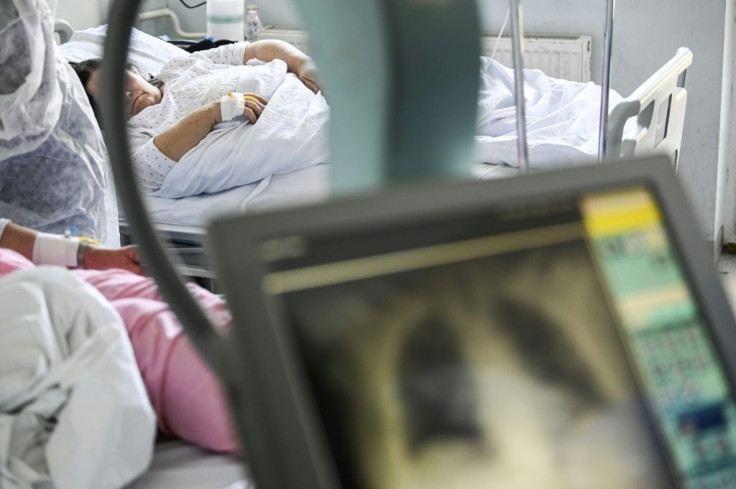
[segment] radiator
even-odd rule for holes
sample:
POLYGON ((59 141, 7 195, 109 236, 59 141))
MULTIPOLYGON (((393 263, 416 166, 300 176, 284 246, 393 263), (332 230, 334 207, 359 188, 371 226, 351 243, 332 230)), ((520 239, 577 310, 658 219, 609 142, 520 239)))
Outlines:
MULTIPOLYGON (((591 80, 591 37, 586 35, 548 35, 526 34, 524 45, 524 68, 539 69, 549 76, 573 81, 586 82, 591 80)), ((481 37, 481 55, 490 56, 498 39, 498 44, 494 58, 501 63, 509 67, 513 66, 513 60, 510 36, 504 35, 499 40, 497 34, 486 34, 481 37)), ((270 28, 263 31, 261 39, 279 39, 289 42, 305 52, 309 53, 308 34, 304 30, 270 28)))
MULTIPOLYGON (((586 35, 547 35, 525 34, 524 47, 524 68, 537 69, 552 77, 581 82, 591 81, 591 37, 586 35)), ((488 34, 481 37, 481 55, 490 56, 498 39, 498 43, 494 59, 507 66, 513 67, 512 43, 510 37, 502 36, 499 40, 497 34, 488 34)))

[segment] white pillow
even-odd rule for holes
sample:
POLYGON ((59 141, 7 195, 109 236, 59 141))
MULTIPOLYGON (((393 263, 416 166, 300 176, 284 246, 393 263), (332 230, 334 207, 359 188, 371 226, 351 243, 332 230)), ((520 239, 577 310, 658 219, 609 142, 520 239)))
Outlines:
MULTIPOLYGON (((138 67, 144 77, 158 75, 162 67, 170 60, 177 57, 188 56, 188 52, 172 44, 137 29, 133 28, 130 41, 129 54, 129 61, 138 67)), ((102 25, 97 27, 74 32, 69 42, 59 46, 59 50, 68 61, 80 62, 92 58, 102 58, 103 54, 107 25, 102 25)))

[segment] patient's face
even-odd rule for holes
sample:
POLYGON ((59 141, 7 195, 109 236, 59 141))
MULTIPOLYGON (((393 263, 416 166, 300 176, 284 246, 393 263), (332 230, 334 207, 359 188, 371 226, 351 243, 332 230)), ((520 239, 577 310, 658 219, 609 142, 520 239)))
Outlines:
MULTIPOLYGON (((127 88, 125 92, 125 98, 128 119, 138 114, 146 108, 160 103, 162 96, 161 90, 157 87, 149 83, 138 74, 130 70, 126 71, 127 80, 126 81, 127 88)), ((100 103, 100 97, 102 93, 100 85, 100 70, 96 70, 91 76, 85 88, 98 104, 100 103)))

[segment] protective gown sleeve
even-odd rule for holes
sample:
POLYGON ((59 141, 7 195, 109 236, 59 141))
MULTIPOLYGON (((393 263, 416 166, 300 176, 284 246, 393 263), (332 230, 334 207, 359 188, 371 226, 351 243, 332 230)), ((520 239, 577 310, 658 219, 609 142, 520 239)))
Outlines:
POLYGON ((60 234, 73 227, 82 235, 97 239, 109 246, 119 246, 117 203, 108 157, 101 133, 82 85, 73 70, 58 52, 53 36, 53 0, 0 0, 0 124, 0 215, 16 223, 39 231, 60 234))
POLYGON ((0 14, 0 64, 3 68, 0 72, 0 152, 5 158, 35 150, 44 142, 56 125, 61 111, 62 99, 56 76, 55 45, 53 38, 53 12, 45 0, 2 0, 0 14))

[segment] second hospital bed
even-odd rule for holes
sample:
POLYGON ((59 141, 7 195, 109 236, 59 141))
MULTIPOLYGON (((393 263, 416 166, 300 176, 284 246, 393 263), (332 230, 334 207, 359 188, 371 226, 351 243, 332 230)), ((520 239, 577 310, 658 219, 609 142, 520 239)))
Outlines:
MULTIPOLYGON (((323 200, 328 194, 328 165, 323 164, 283 174, 273 175, 259 182, 219 192, 176 199, 146 197, 152 219, 163 233, 181 250, 180 256, 184 264, 183 274, 210 278, 201 250, 204 226, 211 216, 228 212, 252 212, 276 207, 296 205, 323 200)), ((692 61, 692 54, 688 48, 681 48, 669 60, 627 97, 618 100, 609 110, 607 157, 608 161, 654 153, 663 153, 669 155, 676 169, 678 164, 687 100, 685 85, 686 72, 692 61)), ((130 49, 130 60, 145 73, 156 74, 167 61, 175 57, 189 55, 186 51, 174 45, 134 29, 130 49)), ((472 173, 475 178, 499 178, 517 176, 519 172, 517 168, 508 164, 515 147, 516 132, 483 143, 482 163, 474 163, 472 173)), ((101 57, 106 30, 106 25, 82 31, 74 32, 69 40, 60 47, 62 54, 71 62, 95 57, 101 57)), ((121 232, 124 238, 130 234, 125 218, 121 215, 121 232)), ((591 155, 574 164, 591 163, 595 158, 591 155)), ((597 113, 599 105, 592 104, 586 109, 597 113)), ((531 153, 531 163, 534 170, 534 152, 531 153)), ((554 165, 547 164, 539 165, 549 169, 554 165)))

